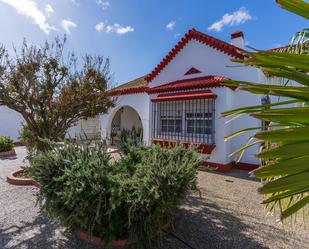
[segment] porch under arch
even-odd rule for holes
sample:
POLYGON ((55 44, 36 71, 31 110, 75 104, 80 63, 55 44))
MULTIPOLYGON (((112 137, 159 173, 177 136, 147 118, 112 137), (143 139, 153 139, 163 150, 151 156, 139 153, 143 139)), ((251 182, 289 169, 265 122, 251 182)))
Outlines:
POLYGON ((127 105, 123 106, 122 106, 115 111, 113 115, 111 115, 110 121, 108 126, 109 130, 109 137, 111 145, 115 145, 119 139, 121 132, 121 131, 126 130, 131 131, 129 130, 136 129, 142 129, 143 134, 145 134, 141 118, 137 111, 132 107, 127 105))

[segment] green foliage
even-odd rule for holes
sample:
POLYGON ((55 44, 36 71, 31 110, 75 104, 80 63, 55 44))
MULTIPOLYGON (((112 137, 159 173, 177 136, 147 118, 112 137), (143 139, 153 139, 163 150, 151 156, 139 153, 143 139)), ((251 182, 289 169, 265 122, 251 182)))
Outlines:
POLYGON ((62 149, 56 148, 29 157, 30 163, 30 172, 33 178, 41 184, 40 197, 42 208, 50 217, 60 221, 62 225, 74 229, 80 229, 109 241, 117 239, 128 238, 138 243, 138 247, 149 248, 162 237, 162 227, 172 222, 177 205, 183 196, 190 190, 196 190, 198 161, 197 156, 193 149, 185 149, 177 147, 172 149, 165 149, 155 146, 149 148, 141 147, 130 147, 127 153, 121 161, 114 162, 104 147, 96 148, 84 147, 82 148, 66 143, 62 149))
POLYGON ((26 124, 24 124, 21 129, 20 132, 20 139, 23 144, 27 147, 28 151, 36 150, 37 143, 37 139, 33 133, 31 131, 26 124))
POLYGON ((136 147, 140 145, 142 146, 143 144, 143 129, 139 127, 137 128, 136 129, 134 125, 131 130, 126 129, 122 129, 120 135, 120 139, 118 143, 118 146, 123 153, 128 153, 129 149, 131 146, 135 146, 136 147))
POLYGON ((9 151, 12 149, 13 149, 14 145, 13 140, 6 136, 0 136, 0 152, 4 152, 9 151))
MULTIPOLYGON (((287 82, 283 85, 275 85, 235 81, 228 82, 227 85, 237 87, 243 90, 257 94, 263 94, 289 98, 290 100, 267 105, 248 107, 230 111, 223 114, 226 117, 236 116, 248 114, 263 121, 267 121, 271 124, 266 131, 259 132, 254 135, 255 141, 238 151, 241 152, 249 146, 258 143, 263 143, 265 148, 258 156, 261 160, 264 166, 254 171, 253 174, 262 179, 265 183, 259 192, 266 195, 265 205, 273 210, 278 206, 282 220, 294 214, 302 209, 305 214, 309 207, 309 110, 308 106, 309 100, 309 29, 307 28, 293 36, 291 47, 280 48, 280 51, 259 51, 256 53, 245 53, 247 59, 243 61, 237 60, 235 61, 261 68, 269 76, 274 77, 285 78, 287 82), (294 82, 291 86, 287 86, 290 81, 294 82)), ((304 17, 309 19, 309 3, 301 0, 278 0, 277 2, 284 8, 304 17)), ((259 127, 240 131, 228 137, 231 138, 239 134, 259 128, 259 127)))
POLYGON ((85 55, 80 63, 73 53, 64 54, 65 49, 64 47, 66 39, 62 40, 57 38, 52 42, 47 42, 41 46, 28 45, 25 40, 20 51, 16 51, 13 57, 8 53, 4 47, 0 47, 0 105, 4 105, 14 110, 22 115, 27 126, 27 134, 31 135, 32 143, 28 145, 40 150, 45 150, 48 146, 41 141, 45 138, 55 141, 62 139, 68 128, 72 127, 80 120, 95 116, 101 113, 106 113, 108 109, 114 105, 113 100, 108 96, 107 91, 108 85, 111 78, 109 71, 109 60, 100 56, 85 55))

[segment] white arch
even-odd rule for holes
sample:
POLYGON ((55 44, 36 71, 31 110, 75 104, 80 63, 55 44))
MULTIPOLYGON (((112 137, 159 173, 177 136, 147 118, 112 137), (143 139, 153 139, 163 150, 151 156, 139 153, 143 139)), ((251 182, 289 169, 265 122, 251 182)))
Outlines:
MULTIPOLYGON (((121 111, 122 108, 124 108, 124 112, 127 111, 133 111, 134 115, 135 113, 139 120, 138 124, 139 123, 141 124, 136 125, 135 123, 135 126, 139 126, 140 125, 143 130, 143 126, 144 126, 141 118, 138 112, 131 106, 127 105, 124 105, 119 107, 118 106, 117 111, 113 111, 113 112, 110 116, 108 122, 108 130, 110 135, 110 131, 112 124, 113 120, 116 114, 120 111, 121 111)), ((133 127, 124 127, 127 129, 131 129, 133 127)), ((131 125, 130 123, 129 126, 131 125)))
POLYGON ((150 127, 150 99, 148 94, 135 94, 131 95, 118 96, 116 106, 109 110, 108 114, 102 115, 100 117, 101 125, 102 139, 109 139, 111 131, 111 127, 112 121, 116 113, 123 107, 130 107, 136 112, 140 119, 142 125, 143 133, 143 140, 145 144, 150 144, 150 133, 149 135, 150 127))

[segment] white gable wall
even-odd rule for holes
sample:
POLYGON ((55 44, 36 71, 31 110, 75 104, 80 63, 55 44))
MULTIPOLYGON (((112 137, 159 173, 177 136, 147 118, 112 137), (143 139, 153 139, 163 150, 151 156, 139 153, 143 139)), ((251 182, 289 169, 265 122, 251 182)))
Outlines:
POLYGON ((239 80, 252 80, 258 78, 258 70, 252 67, 227 67, 230 66, 239 66, 240 64, 235 63, 231 61, 231 57, 213 48, 195 40, 190 40, 187 44, 176 56, 150 83, 150 87, 154 87, 174 81, 185 79, 205 76, 210 75, 214 75, 225 76, 232 79, 239 80), (195 67, 197 69, 202 73, 189 75, 184 75, 191 67, 195 67))
MULTIPOLYGON (((252 67, 248 67, 231 61, 232 58, 226 54, 202 43, 192 39, 175 57, 150 83, 150 87, 154 87, 171 82, 183 79, 201 77, 211 75, 225 76, 234 80, 238 80, 260 82, 260 70, 252 67), (189 75, 183 75, 192 67, 201 71, 201 73, 189 75)), ((236 159, 228 156, 234 151, 240 148, 246 144, 248 136, 253 135, 254 132, 244 134, 227 142, 224 142, 224 137, 238 130, 250 127, 257 127, 261 123, 257 120, 246 116, 236 120, 228 124, 224 124, 226 120, 221 117, 222 112, 236 108, 247 106, 260 104, 261 96, 247 93, 247 92, 237 90, 235 91, 225 88, 212 88, 211 90, 218 95, 216 102, 216 121, 215 119, 216 148, 213 152, 209 161, 224 164, 236 159)), ((247 149, 240 161, 250 163, 258 163, 258 161, 254 156, 258 151, 258 146, 247 149)))

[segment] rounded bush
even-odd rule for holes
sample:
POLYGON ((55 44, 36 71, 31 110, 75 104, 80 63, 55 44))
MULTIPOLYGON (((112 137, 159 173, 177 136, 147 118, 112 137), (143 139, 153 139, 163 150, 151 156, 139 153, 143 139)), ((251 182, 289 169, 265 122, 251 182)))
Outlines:
POLYGON ((11 139, 7 136, 0 136, 0 152, 6 152, 12 150, 14 146, 13 140, 11 139))
POLYGON ((148 248, 163 236, 162 228, 173 221, 175 210, 181 199, 189 190, 196 190, 197 170, 199 163, 197 155, 193 150, 180 148, 166 149, 154 146, 148 148, 142 147, 131 147, 122 160, 115 162, 104 148, 77 147, 66 143, 62 149, 55 148, 49 151, 30 156, 30 171, 32 176, 41 186, 40 194, 41 206, 48 216, 59 221, 63 225, 74 230, 81 230, 108 241, 119 239, 129 239, 138 243, 137 247, 148 248))

